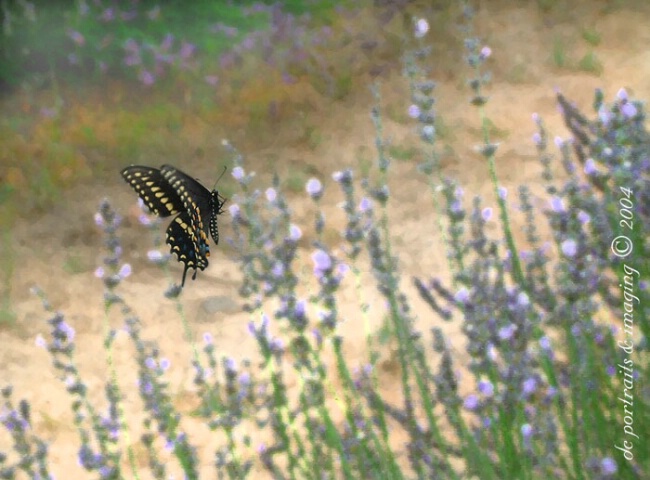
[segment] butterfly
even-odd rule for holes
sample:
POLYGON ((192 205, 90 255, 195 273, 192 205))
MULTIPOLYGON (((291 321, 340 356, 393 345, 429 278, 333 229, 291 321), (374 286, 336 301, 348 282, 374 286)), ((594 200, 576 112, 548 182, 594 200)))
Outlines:
POLYGON ((160 169, 146 166, 133 165, 122 169, 121 174, 125 181, 130 184, 152 213, 162 218, 177 214, 168 227, 166 233, 166 242, 171 248, 171 252, 176 254, 179 262, 185 264, 181 286, 184 286, 187 270, 194 268, 193 281, 196 277, 197 269, 204 270, 208 265, 210 250, 208 240, 208 231, 217 246, 219 239, 217 216, 224 213, 223 207, 227 200, 219 194, 217 190, 210 191, 189 175, 170 165, 162 165, 160 169))

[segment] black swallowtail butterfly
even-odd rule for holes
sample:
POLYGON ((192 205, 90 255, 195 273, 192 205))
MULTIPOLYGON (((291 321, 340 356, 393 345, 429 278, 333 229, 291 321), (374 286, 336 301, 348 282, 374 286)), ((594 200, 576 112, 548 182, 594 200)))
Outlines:
POLYGON ((211 192, 197 181, 175 167, 164 165, 159 169, 151 167, 133 165, 122 170, 121 175, 135 190, 151 212, 161 217, 167 217, 178 213, 167 229, 166 242, 171 246, 171 252, 176 254, 179 261, 185 264, 181 286, 183 287, 188 269, 194 268, 192 279, 196 279, 197 269, 204 270, 208 265, 210 250, 208 240, 208 229, 214 241, 218 246, 219 238, 217 220, 217 215, 222 214, 226 199, 215 190, 211 192))

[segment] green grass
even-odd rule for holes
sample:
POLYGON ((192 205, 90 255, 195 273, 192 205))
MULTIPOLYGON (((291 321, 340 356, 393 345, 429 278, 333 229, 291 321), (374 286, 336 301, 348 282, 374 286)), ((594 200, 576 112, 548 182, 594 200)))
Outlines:
POLYGON ((559 68, 565 68, 568 64, 567 54, 566 50, 566 46, 563 40, 559 37, 555 37, 553 41, 552 54, 551 58, 555 66, 559 68))
POLYGON ((578 63, 578 68, 583 71, 596 75, 600 75, 603 71, 603 66, 597 56, 595 52, 589 52, 583 56, 578 63))
POLYGON ((588 43, 592 46, 598 46, 601 42, 601 36, 595 29, 585 28, 582 32, 582 38, 588 43))
POLYGON ((413 160, 420 150, 416 146, 411 146, 391 145, 388 151, 390 156, 396 160, 401 161, 408 161, 413 160))
POLYGON ((306 175, 302 172, 295 169, 291 169, 288 174, 284 183, 285 186, 289 192, 296 193, 304 192, 306 183, 308 179, 306 175))

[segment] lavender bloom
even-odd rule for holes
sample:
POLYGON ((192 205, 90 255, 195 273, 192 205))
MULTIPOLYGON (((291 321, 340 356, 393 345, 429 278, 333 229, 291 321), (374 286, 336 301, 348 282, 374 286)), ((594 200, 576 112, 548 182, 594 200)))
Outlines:
POLYGON ((105 22, 109 22, 115 19, 115 13, 113 7, 105 9, 100 17, 101 20, 105 22))
POLYGON ((147 86, 151 86, 155 81, 155 76, 150 72, 146 70, 144 70, 140 73, 139 77, 142 83, 147 86))
POLYGON ((463 404, 464 408, 471 411, 476 410, 479 406, 480 405, 479 398, 475 395, 472 394, 467 396, 463 404))
POLYGON ((363 197, 360 202, 358 208, 359 212, 363 214, 364 214, 368 213, 372 211, 373 205, 372 200, 366 197, 363 197))
POLYGON ((492 397, 494 394, 494 386, 491 381, 481 380, 478 386, 479 390, 484 396, 488 397, 492 397))
POLYGON ((314 274, 319 278, 326 272, 332 268, 332 261, 330 256, 324 251, 319 249, 314 252, 311 257, 314 264, 314 274))
POLYGON ((231 217, 236 218, 240 216, 241 212, 241 210, 238 204, 237 204, 232 203, 228 208, 229 214, 230 212, 231 217))
POLYGON ((584 168, 584 172, 588 175, 598 174, 598 171, 596 168, 593 158, 588 158, 585 163, 584 168))
POLYGON ((539 339, 539 344, 542 349, 547 351, 551 350, 552 346, 550 339, 546 336, 544 336, 539 339))
POLYGON ((584 211, 580 210, 577 216, 578 219, 583 225, 589 222, 590 222, 591 218, 589 214, 584 211))
POLYGON ((498 332, 498 337, 502 340, 510 340, 514 337, 513 336, 517 329, 517 325, 510 324, 510 325, 500 328, 498 332))
POLYGON ((69 31, 68 35, 76 45, 81 46, 85 45, 85 39, 83 35, 80 32, 76 31, 69 31))
POLYGON ((275 202, 275 201, 277 197, 277 193, 275 189, 273 188, 268 188, 265 192, 266 197, 268 202, 272 203, 275 202))
POLYGON ((426 19, 422 18, 421 18, 416 21, 415 28, 415 37, 418 38, 422 38, 426 35, 429 30, 429 25, 426 19))
POLYGON ((196 46, 192 44, 187 42, 183 42, 181 46, 179 54, 181 59, 185 60, 191 57, 196 49, 196 46))
POLYGON ((454 298, 456 302, 463 303, 467 303, 470 299, 470 294, 467 288, 463 287, 455 294, 454 298))
POLYGON ((626 103, 621 107, 621 111, 624 116, 629 119, 636 117, 638 113, 636 107, 631 103, 626 103))
POLYGON ((421 136, 424 141, 429 143, 434 141, 435 139, 435 127, 432 125, 424 125, 422 128, 422 132, 421 136))
POLYGON ((284 266, 281 262, 276 262, 273 267, 272 270, 272 274, 273 276, 278 278, 283 276, 284 272, 284 266))
POLYGON ((601 460, 600 467, 602 474, 608 476, 614 475, 618 470, 616 461, 610 457, 606 457, 601 460))
POLYGON ((564 255, 568 257, 573 257, 576 255, 577 251, 577 244, 575 240, 571 239, 568 239, 563 241, 561 245, 561 249, 564 255))
POLYGON ((483 220, 487 222, 488 221, 491 219, 493 211, 492 208, 487 207, 486 209, 485 207, 481 213, 483 220))
POLYGON ((166 263, 167 259, 168 259, 166 255, 164 254, 159 250, 149 250, 147 253, 147 258, 153 263, 157 265, 162 265, 166 263))
POLYGON ((520 292, 517 297, 517 302, 519 306, 525 307, 530 305, 530 300, 528 296, 525 292, 520 292))
POLYGON ((421 112, 419 106, 415 105, 412 104, 408 109, 408 114, 411 118, 416 119, 420 116, 421 112))
POLYGON ((554 196, 551 201, 551 207, 553 211, 559 213, 566 212, 566 208, 565 208, 563 200, 560 197, 554 196))
POLYGON ((166 371, 167 370, 171 367, 171 362, 170 360, 166 358, 162 358, 160 361, 160 367, 162 371, 166 371))
POLYGON ((174 36, 171 34, 167 34, 161 43, 160 48, 163 51, 168 51, 172 46, 174 42, 174 36))
POLYGON ((490 47, 489 46, 485 46, 481 49, 480 54, 480 55, 482 59, 486 59, 490 57, 492 53, 492 51, 490 47))
POLYGON ((306 185, 306 190, 309 195, 315 200, 319 200, 322 196, 323 190, 321 182, 315 178, 311 178, 306 185))
POLYGON ((526 439, 530 438, 533 434, 533 429, 531 425, 529 424, 523 424, 520 430, 523 437, 526 439))
POLYGON ((119 277, 123 279, 124 279, 129 276, 130 276, 131 272, 132 272, 130 264, 124 264, 120 269, 118 273, 119 277))
POLYGON ((244 178, 245 174, 245 172, 243 168, 239 166, 236 166, 232 171, 232 175, 235 180, 240 181, 244 178))
POLYGON ((302 232, 300 228, 296 225, 291 223, 290 228, 289 235, 289 239, 294 242, 297 242, 302 236, 302 232))
POLYGON ((534 393, 536 391, 537 387, 537 382, 535 378, 528 378, 523 382, 522 389, 522 393, 524 397, 528 397, 534 393))

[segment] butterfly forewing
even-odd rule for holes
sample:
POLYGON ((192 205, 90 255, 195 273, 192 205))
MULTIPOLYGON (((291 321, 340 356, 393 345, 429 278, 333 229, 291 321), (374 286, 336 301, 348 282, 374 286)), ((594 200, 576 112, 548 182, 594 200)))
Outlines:
POLYGON ((186 211, 194 204, 206 215, 210 210, 210 205, 211 193, 202 185, 196 180, 192 178, 183 172, 169 165, 162 165, 160 172, 164 178, 175 191, 181 200, 186 211))
POLYGON ((142 166, 133 166, 123 169, 121 173, 123 177, 133 188, 151 212, 161 217, 166 217, 186 209, 182 200, 177 192, 164 177, 160 170, 154 168, 142 166))

